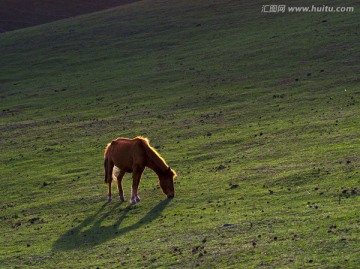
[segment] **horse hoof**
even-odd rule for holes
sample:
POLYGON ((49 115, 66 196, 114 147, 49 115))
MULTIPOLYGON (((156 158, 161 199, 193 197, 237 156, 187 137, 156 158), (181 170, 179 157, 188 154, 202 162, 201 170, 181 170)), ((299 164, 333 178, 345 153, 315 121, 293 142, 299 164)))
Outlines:
POLYGON ((130 200, 130 202, 133 206, 134 205, 136 204, 136 200, 130 200))
POLYGON ((108 202, 111 202, 112 201, 112 197, 110 196, 108 196, 108 202))
POLYGON ((120 202, 124 202, 125 201, 124 197, 120 197, 120 202))
POLYGON ((136 197, 136 202, 140 202, 140 197, 136 197))

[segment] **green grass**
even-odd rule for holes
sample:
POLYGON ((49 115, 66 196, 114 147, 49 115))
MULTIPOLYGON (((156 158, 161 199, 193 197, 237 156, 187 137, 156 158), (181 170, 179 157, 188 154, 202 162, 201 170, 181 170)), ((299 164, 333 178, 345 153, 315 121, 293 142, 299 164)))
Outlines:
POLYGON ((358 27, 359 5, 337 1, 337 6, 355 6, 355 13, 279 14, 260 13, 262 4, 249 1, 216 1, 210 5, 207 1, 144 1, 102 12, 17 31, 0 34, 1 65, 0 70, 1 215, 0 268, 156 268, 334 268, 356 268, 359 263, 359 131, 360 109, 358 27), (103 183, 103 151, 106 144, 117 136, 132 137, 145 135, 178 174, 175 199, 167 200, 158 187, 156 176, 151 170, 145 170, 140 187, 141 203, 129 206, 131 177, 127 174, 124 178, 126 201, 106 203, 106 188, 103 183))

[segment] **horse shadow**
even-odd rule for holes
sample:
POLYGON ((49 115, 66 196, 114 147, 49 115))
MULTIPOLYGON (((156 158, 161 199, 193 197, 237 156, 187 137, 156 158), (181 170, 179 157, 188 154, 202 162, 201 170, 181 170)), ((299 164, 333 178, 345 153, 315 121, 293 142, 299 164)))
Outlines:
POLYGON ((161 213, 172 199, 166 199, 161 201, 148 212, 145 216, 135 223, 131 225, 123 227, 120 227, 124 219, 128 217, 130 211, 134 209, 134 205, 130 205, 123 209, 117 209, 122 203, 114 203, 110 208, 107 202, 94 214, 85 219, 77 226, 69 230, 58 238, 53 245, 52 250, 55 251, 89 248, 103 243, 118 236, 120 236, 137 229, 144 225, 148 224, 160 216, 161 213), (105 226, 101 225, 104 220, 113 214, 117 214, 119 212, 121 213, 114 224, 105 226), (109 207, 107 211, 105 212, 106 207, 109 207))

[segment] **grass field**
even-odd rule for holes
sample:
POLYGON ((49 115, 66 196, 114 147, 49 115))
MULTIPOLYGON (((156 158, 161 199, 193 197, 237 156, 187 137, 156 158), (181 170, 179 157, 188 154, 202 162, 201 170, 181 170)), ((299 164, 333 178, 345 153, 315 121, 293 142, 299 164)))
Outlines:
MULTIPOLYGON (((300 268, 357 268, 360 261, 359 146, 360 142, 359 33, 358 21, 360 6, 353 1, 333 1, 335 6, 355 6, 354 13, 261 13, 263 2, 218 0, 180 1, 141 1, 109 10, 0 35, 0 145, 0 201, 1 215, 0 268, 300 268), (113 201, 107 204, 103 168, 103 151, 107 143, 117 137, 132 137, 146 135, 178 175, 175 187, 177 197, 168 201, 159 188, 156 176, 151 170, 145 170, 140 186, 141 202, 135 205, 129 203, 131 178, 129 174, 124 179, 126 202, 113 201)), ((297 6, 312 5, 305 1, 298 1, 297 6)))
POLYGON ((31 1, 15 0, 2 0, 0 3, 0 33, 6 32, 51 22, 93 12, 111 8, 134 2, 137 0, 104 0, 100 1, 94 0, 74 0, 70 1, 50 0, 31 1))

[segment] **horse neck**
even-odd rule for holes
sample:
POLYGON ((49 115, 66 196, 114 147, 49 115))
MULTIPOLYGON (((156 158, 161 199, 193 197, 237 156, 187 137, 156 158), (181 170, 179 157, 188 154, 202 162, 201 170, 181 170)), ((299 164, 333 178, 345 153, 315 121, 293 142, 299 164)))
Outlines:
POLYGON ((165 173, 168 168, 167 164, 165 163, 163 159, 158 156, 150 147, 147 151, 148 155, 148 164, 147 166, 151 169, 159 176, 165 174, 165 173))

